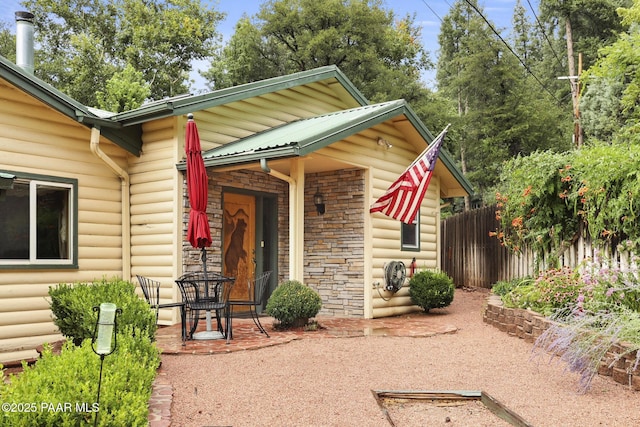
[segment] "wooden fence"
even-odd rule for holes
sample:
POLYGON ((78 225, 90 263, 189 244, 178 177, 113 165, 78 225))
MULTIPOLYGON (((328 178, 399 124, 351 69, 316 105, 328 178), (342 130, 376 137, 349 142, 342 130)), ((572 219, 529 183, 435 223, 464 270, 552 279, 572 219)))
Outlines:
MULTIPOLYGON (((495 232, 499 224, 495 218, 496 206, 489 206, 461 213, 441 221, 441 233, 442 241, 441 250, 442 270, 452 278, 456 286, 481 287, 490 288, 496 281, 537 275, 539 271, 548 267, 545 258, 537 260, 532 251, 525 248, 520 254, 513 253, 502 246, 496 237, 490 236, 490 232, 495 232)), ((559 256, 558 264, 574 268, 588 258, 600 264, 606 264, 610 267, 625 269, 631 266, 636 267, 629 252, 620 252, 615 248, 599 248, 592 245, 587 235, 578 239, 559 256)))
POLYGON ((501 246, 497 238, 492 237, 488 234, 497 229, 498 223, 495 218, 495 207, 491 206, 464 212, 448 218, 441 222, 441 234, 442 240, 441 251, 442 270, 452 278, 456 286, 481 287, 490 288, 493 283, 503 279, 505 266, 511 263, 512 256, 508 250, 501 246))

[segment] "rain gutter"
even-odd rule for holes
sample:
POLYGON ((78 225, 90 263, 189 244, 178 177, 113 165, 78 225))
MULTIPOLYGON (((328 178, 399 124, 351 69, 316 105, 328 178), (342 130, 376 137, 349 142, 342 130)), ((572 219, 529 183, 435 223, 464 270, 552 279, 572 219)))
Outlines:
POLYGON ((99 145, 100 141, 100 128, 95 126, 91 128, 90 147, 92 153, 104 162, 121 180, 122 207, 121 212, 122 234, 122 279, 127 281, 131 279, 131 244, 130 221, 130 178, 128 173, 123 169, 112 159, 108 155, 102 151, 99 145))

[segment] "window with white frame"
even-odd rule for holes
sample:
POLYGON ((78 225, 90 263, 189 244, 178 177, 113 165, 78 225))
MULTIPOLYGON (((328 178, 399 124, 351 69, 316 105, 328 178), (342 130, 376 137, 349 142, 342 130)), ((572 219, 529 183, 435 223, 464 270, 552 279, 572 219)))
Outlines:
POLYGON ((411 224, 401 223, 401 249, 405 251, 420 251, 420 216, 418 212, 415 223, 411 224))
POLYGON ((33 175, 21 175, 16 172, 9 186, 5 183, 0 190, 0 249, 0 266, 30 266, 35 265, 58 266, 66 268, 77 267, 76 247, 77 243, 77 210, 76 206, 77 194, 77 180, 33 175))

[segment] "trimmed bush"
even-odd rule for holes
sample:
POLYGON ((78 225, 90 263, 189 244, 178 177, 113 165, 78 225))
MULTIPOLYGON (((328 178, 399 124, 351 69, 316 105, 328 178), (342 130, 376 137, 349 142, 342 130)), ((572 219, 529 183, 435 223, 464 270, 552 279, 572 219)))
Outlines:
POLYGON ((135 284, 115 278, 109 281, 105 279, 101 281, 92 283, 62 284, 49 288, 50 304, 54 317, 54 323, 65 337, 71 338, 76 345, 80 345, 85 339, 92 337, 98 314, 92 308, 104 302, 112 302, 123 311, 117 318, 118 325, 130 325, 135 333, 143 334, 153 340, 157 329, 155 313, 149 306, 147 302, 139 297, 135 292, 135 284))
POLYGON ((285 281, 279 285, 269 298, 265 309, 266 313, 279 321, 281 327, 305 326, 309 319, 317 315, 321 308, 322 302, 319 294, 307 286, 297 281, 285 281))
POLYGON ((59 355, 54 355, 47 345, 40 358, 32 367, 23 362, 23 373, 12 375, 0 382, 0 395, 4 404, 16 404, 16 411, 3 411, 0 415, 0 425, 11 426, 70 426, 93 425, 97 410, 99 426, 140 426, 148 424, 148 403, 152 390, 152 386, 160 360, 159 351, 147 336, 134 335, 131 326, 117 327, 117 347, 114 353, 105 357, 99 403, 97 399, 100 365, 100 357, 93 352, 90 339, 85 340, 80 346, 76 346, 68 339, 59 355))
POLYGON ((442 308, 450 305, 453 300, 455 287, 452 279, 445 272, 424 270, 417 273, 409 280, 409 294, 413 303, 423 308, 424 312, 429 312, 430 309, 437 308, 442 308))

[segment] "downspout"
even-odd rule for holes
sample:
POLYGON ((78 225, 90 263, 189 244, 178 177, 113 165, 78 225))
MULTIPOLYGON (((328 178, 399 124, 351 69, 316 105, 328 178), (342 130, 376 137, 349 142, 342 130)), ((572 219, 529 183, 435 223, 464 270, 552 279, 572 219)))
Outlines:
POLYGON ((91 128, 90 147, 92 153, 104 162, 121 180, 122 207, 121 212, 122 217, 121 221, 122 225, 122 279, 127 281, 131 279, 131 244, 130 221, 130 194, 129 190, 130 184, 130 178, 128 173, 123 169, 112 159, 108 155, 102 151, 99 145, 100 141, 100 129, 95 126, 91 128))
POLYGON ((297 253, 296 247, 296 222, 294 218, 296 214, 296 205, 297 183, 292 177, 271 169, 268 167, 266 158, 260 159, 260 164, 262 171, 276 178, 284 181, 289 184, 289 280, 301 280, 301 277, 298 277, 296 257, 297 253))

